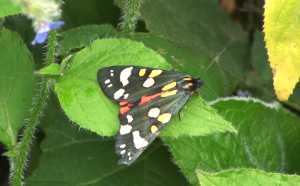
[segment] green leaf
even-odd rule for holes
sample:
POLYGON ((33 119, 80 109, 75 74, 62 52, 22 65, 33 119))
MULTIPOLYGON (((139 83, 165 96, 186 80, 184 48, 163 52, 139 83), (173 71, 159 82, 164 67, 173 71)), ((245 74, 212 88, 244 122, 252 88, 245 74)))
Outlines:
MULTIPOLYGON (((236 84, 244 80, 246 71, 250 60, 250 50, 246 34, 242 29, 239 23, 231 21, 226 11, 221 9, 218 0, 191 0, 183 2, 180 0, 167 0, 163 1, 145 1, 142 5, 140 9, 141 14, 147 24, 147 28, 151 34, 141 34, 138 36, 134 35, 133 38, 138 41, 142 41, 147 46, 159 52, 163 53, 163 57, 171 64, 173 68, 194 76, 200 76, 204 65, 203 58, 210 58, 208 62, 212 60, 215 56, 225 48, 227 49, 222 55, 218 63, 219 68, 221 68, 221 73, 213 72, 212 76, 216 74, 222 77, 222 86, 219 86, 216 90, 220 89, 221 95, 232 95, 236 84)), ((114 0, 120 6, 124 5, 122 0, 114 0)), ((212 71, 207 72, 212 74, 212 71)))
MULTIPOLYGON (((161 56, 157 54, 153 51, 144 47, 141 43, 134 42, 129 40, 108 39, 96 41, 89 47, 76 54, 72 60, 69 67, 65 71, 63 75, 57 79, 57 83, 55 87, 62 106, 69 118, 81 126, 104 136, 114 136, 119 127, 119 122, 117 118, 118 108, 115 103, 109 100, 100 90, 96 77, 97 72, 101 67, 115 65, 138 65, 142 62, 144 66, 156 67, 166 69, 168 65, 161 56)), ((201 99, 192 98, 191 102, 186 105, 188 111, 182 111, 182 117, 185 121, 185 125, 178 121, 178 116, 164 131, 161 135, 166 136, 177 137, 181 135, 186 135, 190 136, 207 134, 215 132, 234 131, 234 128, 222 118, 201 99)))
POLYGON ((33 62, 33 58, 31 54, 28 50, 26 46, 22 41, 18 35, 7 30, 3 30, 1 33, 0 52, 0 100, 0 141, 5 144, 7 148, 11 150, 16 144, 18 136, 18 132, 22 127, 28 114, 32 104, 32 98, 34 97, 37 80, 34 74, 33 62))
MULTIPOLYGON (((141 7, 141 12, 143 17, 147 23, 147 26, 151 27, 151 33, 134 34, 131 39, 144 43, 147 47, 151 48, 161 54, 174 69, 198 78, 212 59, 221 51, 226 47, 226 51, 220 57, 218 64, 213 66, 205 77, 208 86, 210 87, 221 96, 232 95, 236 85, 245 79, 245 72, 250 61, 250 50, 246 34, 242 29, 239 23, 231 21, 227 15, 226 11, 220 9, 218 1, 198 1, 192 0, 182 6, 182 1, 175 1, 151 2, 145 2, 141 7), (175 9, 180 9, 180 16, 175 9), (162 8, 164 7, 170 7, 170 9, 162 8), (192 14, 196 16, 188 16, 192 14)), ((83 46, 88 46, 90 42, 94 40, 97 35, 101 38, 108 37, 130 37, 118 32, 114 31, 107 25, 84 27, 72 30, 72 34, 66 32, 62 34, 62 38, 60 43, 66 53, 75 48, 79 48, 83 46), (71 37, 77 35, 76 39, 68 39, 67 36, 71 37)), ((205 98, 210 100, 215 99, 210 92, 204 89, 202 94, 205 98)), ((116 0, 117 4, 122 4, 123 2, 116 0)))
POLYGON ((272 71, 269 64, 268 59, 267 53, 266 44, 264 40, 264 33, 262 32, 256 31, 254 36, 255 38, 252 49, 252 59, 251 61, 254 68, 254 70, 260 78, 260 82, 261 80, 263 83, 274 80, 272 78, 272 71))
POLYGON ((255 99, 228 98, 222 101, 214 102, 210 105, 217 109, 220 115, 233 124, 238 131, 238 135, 231 133, 225 133, 213 134, 206 136, 192 137, 180 137, 175 140, 168 137, 163 137, 163 142, 170 146, 170 150, 174 157, 174 161, 180 168, 192 184, 199 185, 195 172, 197 170, 201 170, 205 172, 218 172, 225 169, 242 167, 259 169, 268 172, 272 172, 292 174, 299 171, 299 154, 300 142, 297 137, 300 131, 300 119, 283 108, 278 104, 267 104, 255 99))
POLYGON ((199 184, 201 183, 202 186, 211 186, 238 185, 258 185, 279 186, 277 185, 284 186, 295 186, 299 185, 300 181, 300 177, 295 175, 288 175, 272 173, 267 173, 263 171, 259 170, 249 169, 236 169, 232 170, 229 170, 214 174, 210 174, 202 171, 197 171, 198 178, 199 180, 199 184))
POLYGON ((59 65, 56 63, 54 63, 36 72, 37 74, 44 75, 46 74, 51 75, 60 75, 61 73, 61 71, 59 65))
POLYGON ((59 65, 56 63, 50 64, 52 65, 47 66, 36 72, 37 74, 46 75, 62 75, 67 68, 69 64, 69 63, 73 57, 73 55, 70 55, 68 56, 62 60, 61 64, 59 65))
POLYGON ((0 0, 0 18, 2 18, 6 16, 17 14, 21 13, 22 12, 22 8, 20 4, 14 3, 10 0, 0 0))
POLYGON ((33 175, 26 180, 26 186, 55 186, 59 185, 63 186, 90 185, 104 185, 111 186, 115 185, 130 186, 138 186, 142 185, 147 186, 157 185, 172 186, 176 185, 185 186, 190 185, 179 171, 177 167, 170 160, 170 155, 165 147, 160 140, 156 140, 139 158, 135 163, 129 166, 124 165, 122 166, 116 164, 120 157, 115 154, 115 139, 101 137, 95 133, 92 133, 82 130, 77 126, 72 125, 61 110, 58 102, 53 94, 50 98, 50 103, 44 112, 45 117, 41 119, 41 129, 45 132, 46 136, 41 146, 42 152, 38 168, 34 171, 33 175))
POLYGON ((117 36, 122 34, 117 32, 111 25, 87 25, 89 26, 85 26, 72 29, 69 30, 61 33, 61 38, 59 41, 59 45, 62 47, 59 47, 58 52, 61 55, 67 55, 70 50, 78 49, 82 47, 86 47, 90 45, 91 42, 97 39, 102 38, 113 38, 117 36))
POLYGON ((13 157, 17 154, 16 153, 14 150, 10 150, 10 151, 4 153, 3 155, 4 155, 8 157, 13 157))
POLYGON ((255 39, 253 43, 251 60, 254 70, 249 72, 246 82, 246 85, 250 88, 255 88, 255 89, 251 91, 253 97, 255 97, 259 98, 264 101, 270 102, 277 99, 276 98, 276 97, 273 85, 272 73, 269 62, 268 61, 267 51, 265 47, 264 34, 261 32, 256 31, 254 37, 255 39))
POLYGON ((119 122, 117 116, 119 107, 111 101, 103 94, 97 81, 97 71, 105 66, 118 65, 138 65, 142 63, 145 66, 171 70, 169 66, 162 57, 144 46, 143 44, 123 39, 105 39, 95 41, 88 47, 77 53, 72 59, 67 69, 65 70, 63 75, 57 78, 57 82, 55 85, 55 90, 59 98, 62 107, 70 119, 78 124, 82 127, 98 133, 99 134, 105 136, 111 136, 115 135, 119 127, 119 122))
POLYGON ((236 132, 233 126, 227 121, 217 114, 215 110, 210 107, 202 98, 193 96, 183 109, 181 111, 181 121, 179 121, 179 117, 175 117, 170 124, 167 125, 160 135, 162 137, 173 137, 173 138, 181 136, 194 136, 205 135, 217 132, 226 132, 224 131, 236 132))
MULTIPOLYGON (((208 57, 212 56, 215 57, 218 53, 211 55, 207 53, 199 53, 192 50, 190 48, 182 47, 182 44, 176 43, 160 37, 153 34, 136 34, 130 38, 132 39, 141 42, 146 46, 155 50, 166 59, 166 60, 173 68, 175 70, 181 73, 187 74, 193 77, 200 77, 204 70, 208 67, 212 60, 208 57)), ((231 93, 233 89, 230 88, 226 90, 224 83, 227 78, 223 76, 223 72, 219 65, 219 62, 224 60, 224 55, 222 54, 217 62, 214 63, 203 77, 202 79, 204 80, 206 85, 216 92, 219 96, 223 96, 231 93), (231 89, 230 91, 227 90, 231 89)), ((207 100, 212 100, 217 98, 206 88, 199 89, 203 98, 207 100)))

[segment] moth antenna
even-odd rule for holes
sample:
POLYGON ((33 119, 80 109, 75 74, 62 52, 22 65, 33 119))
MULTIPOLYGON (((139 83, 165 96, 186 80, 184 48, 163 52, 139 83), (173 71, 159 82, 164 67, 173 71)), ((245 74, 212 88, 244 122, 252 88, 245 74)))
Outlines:
POLYGON ((225 47, 212 61, 202 74, 199 79, 203 78, 202 77, 207 71, 211 66, 219 57, 226 49, 225 47))
POLYGON ((204 86, 214 94, 215 94, 215 96, 219 99, 221 99, 214 91, 204 84, 202 85, 204 86))

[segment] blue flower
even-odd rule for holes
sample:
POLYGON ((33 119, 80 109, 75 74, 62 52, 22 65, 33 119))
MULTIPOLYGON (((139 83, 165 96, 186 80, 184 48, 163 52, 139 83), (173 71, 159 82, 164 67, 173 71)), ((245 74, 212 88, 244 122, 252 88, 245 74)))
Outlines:
POLYGON ((51 22, 53 23, 44 24, 41 26, 36 35, 34 39, 31 43, 33 45, 37 44, 35 43, 41 44, 45 42, 47 38, 48 32, 53 29, 55 29, 65 24, 64 22, 51 22))

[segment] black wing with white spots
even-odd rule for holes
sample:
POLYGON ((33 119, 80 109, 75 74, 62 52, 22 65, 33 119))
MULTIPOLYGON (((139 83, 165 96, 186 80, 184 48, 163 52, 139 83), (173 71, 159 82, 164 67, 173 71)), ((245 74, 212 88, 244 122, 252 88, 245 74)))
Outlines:
POLYGON ((184 91, 180 91, 173 95, 165 98, 157 97, 150 101, 143 104, 142 106, 138 105, 131 107, 129 111, 123 114, 119 113, 119 118, 121 125, 116 137, 116 153, 122 157, 117 164, 125 164, 129 165, 137 159, 140 155, 153 141, 167 124, 173 117, 189 99, 190 95, 184 91))
POLYGON ((123 156, 117 164, 125 164, 129 165, 136 160, 143 151, 147 148, 174 116, 187 102, 193 93, 197 93, 197 89, 201 87, 204 83, 200 78, 195 79, 190 76, 172 71, 167 71, 153 68, 134 66, 112 66, 103 68, 98 71, 98 80, 101 88, 105 95, 115 102, 122 106, 120 109, 119 118, 121 125, 116 137, 116 154, 123 156))
POLYGON ((105 94, 108 97, 115 102, 118 103, 122 101, 133 102, 139 99, 143 96, 151 94, 153 92, 160 92, 162 86, 185 77, 190 77, 190 76, 175 72, 162 70, 158 69, 145 67, 135 66, 112 66, 103 68, 98 71, 98 81, 102 90, 105 94))

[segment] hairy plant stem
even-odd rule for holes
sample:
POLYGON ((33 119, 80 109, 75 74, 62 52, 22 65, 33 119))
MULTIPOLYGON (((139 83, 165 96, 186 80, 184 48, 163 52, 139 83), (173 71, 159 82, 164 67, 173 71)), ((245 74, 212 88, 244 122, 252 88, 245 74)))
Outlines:
POLYGON ((123 14, 122 20, 123 20, 121 24, 120 25, 122 30, 129 33, 133 34, 134 32, 137 21, 137 20, 140 15, 139 9, 141 4, 141 0, 126 0, 126 2, 123 14))
MULTIPOLYGON (((22 185, 23 174, 26 167, 27 157, 30 151, 30 146, 36 127, 39 122, 39 118, 42 112, 49 94, 49 86, 51 79, 43 77, 39 77, 39 86, 37 90, 37 93, 34 99, 33 104, 33 108, 32 108, 24 131, 21 140, 17 145, 15 149, 15 155, 11 161, 11 169, 12 173, 11 178, 11 182, 13 186, 18 186, 22 185)), ((45 63, 46 67, 51 64, 55 61, 56 35, 57 34, 56 30, 52 30, 49 35, 48 41, 47 52, 45 63)))

